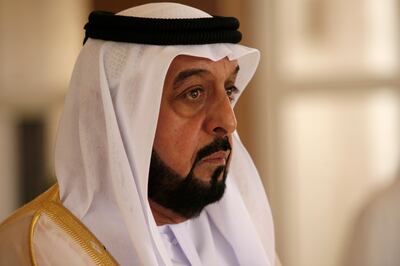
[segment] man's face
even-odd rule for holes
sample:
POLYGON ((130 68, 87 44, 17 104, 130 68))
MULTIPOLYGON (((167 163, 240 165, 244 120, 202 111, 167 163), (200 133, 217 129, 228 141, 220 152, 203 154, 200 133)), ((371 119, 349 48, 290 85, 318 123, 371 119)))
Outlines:
POLYGON ((198 214, 204 206, 221 198, 225 187, 225 180, 231 149, 231 134, 236 128, 236 120, 231 104, 238 90, 234 85, 237 73, 239 69, 236 61, 230 61, 225 58, 216 62, 203 58, 180 55, 174 59, 170 66, 165 79, 154 145, 149 177, 149 197, 161 205, 189 218, 198 214), (178 206, 182 200, 184 206, 178 206), (197 200, 192 198, 197 196, 197 200))

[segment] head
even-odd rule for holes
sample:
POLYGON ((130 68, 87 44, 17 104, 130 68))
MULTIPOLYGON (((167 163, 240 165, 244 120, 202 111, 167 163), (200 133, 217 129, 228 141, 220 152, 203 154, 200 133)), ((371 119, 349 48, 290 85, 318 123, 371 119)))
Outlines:
POLYGON ((205 58, 184 55, 180 55, 174 58, 169 68, 165 80, 163 89, 159 115, 152 153, 149 177, 149 198, 164 207, 186 218, 190 218, 199 214, 205 206, 219 200, 223 195, 225 188, 225 181, 228 170, 231 151, 231 134, 236 130, 236 120, 232 105, 238 91, 235 85, 236 78, 239 68, 237 61, 226 58, 216 61, 205 58))

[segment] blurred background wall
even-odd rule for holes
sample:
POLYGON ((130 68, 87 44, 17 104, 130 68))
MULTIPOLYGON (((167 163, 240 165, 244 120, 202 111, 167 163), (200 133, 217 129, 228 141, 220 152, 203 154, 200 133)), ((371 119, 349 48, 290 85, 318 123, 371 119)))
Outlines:
POLYGON ((20 0, 22 1, 0 0, 0 220, 4 218, 18 206, 31 199, 54 182, 53 157, 54 134, 62 107, 73 65, 82 43, 83 33, 81 29, 85 21, 92 4, 88 1, 80 0, 58 1, 42 0, 38 1, 20 0))
MULTIPOLYGON (((236 107, 240 134, 260 172, 271 203, 275 224, 278 255, 286 266, 329 266, 344 265, 359 214, 378 195, 394 184, 400 168, 400 57, 399 24, 400 0, 218 0, 188 1, 178 1, 200 8, 214 14, 240 17, 244 44, 256 47, 263 53, 257 74, 236 107)), ((53 149, 58 122, 73 65, 82 44, 83 34, 82 28, 90 11, 96 9, 115 11, 151 1, 62 0, 58 1, 0 0, 0 220, 4 219, 10 212, 42 191, 54 182, 53 149)))

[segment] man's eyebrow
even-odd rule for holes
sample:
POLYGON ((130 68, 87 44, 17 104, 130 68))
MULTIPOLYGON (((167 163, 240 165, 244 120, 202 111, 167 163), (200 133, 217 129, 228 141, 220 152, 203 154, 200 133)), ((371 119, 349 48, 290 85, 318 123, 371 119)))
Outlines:
POLYGON ((236 77, 240 69, 239 65, 237 65, 234 70, 229 77, 227 81, 231 80, 232 79, 236 79, 236 77))
MULTIPOLYGON (((208 73, 210 73, 208 70, 199 68, 192 68, 194 69, 190 69, 184 70, 178 73, 178 74, 174 79, 173 84, 173 88, 175 88, 179 85, 178 84, 182 82, 186 79, 192 76, 200 75, 208 73)), ((239 65, 237 65, 231 75, 232 76, 236 76, 240 69, 239 65)))
POLYGON ((173 85, 174 88, 180 83, 184 81, 186 79, 192 76, 206 74, 204 73, 209 73, 209 71, 205 69, 197 68, 193 68, 195 69, 189 69, 179 72, 177 76, 174 78, 173 85))

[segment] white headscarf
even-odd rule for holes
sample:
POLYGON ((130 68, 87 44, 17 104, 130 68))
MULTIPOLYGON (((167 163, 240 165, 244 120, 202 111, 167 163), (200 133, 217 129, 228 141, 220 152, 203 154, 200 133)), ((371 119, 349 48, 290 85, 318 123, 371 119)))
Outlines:
MULTIPOLYGON (((184 45, 159 46, 115 42, 89 39, 84 46, 75 65, 57 139, 55 163, 62 203, 94 233, 121 265, 171 265, 148 203, 147 190, 150 159, 157 123, 164 80, 171 61, 178 55, 182 54, 207 58, 216 61, 226 57, 230 60, 237 59, 240 69, 236 83, 239 90, 243 90, 255 72, 259 59, 259 54, 257 50, 234 44, 184 45)), ((273 265, 275 253, 273 227, 270 208, 261 181, 252 161, 235 131, 233 135, 233 153, 224 197, 217 203, 209 205, 205 209, 221 233, 231 245, 240 263, 248 265, 273 265)), ((157 3, 139 6, 123 11, 119 15, 160 18, 188 18, 211 17, 207 13, 184 5, 169 3, 157 3)))

